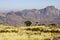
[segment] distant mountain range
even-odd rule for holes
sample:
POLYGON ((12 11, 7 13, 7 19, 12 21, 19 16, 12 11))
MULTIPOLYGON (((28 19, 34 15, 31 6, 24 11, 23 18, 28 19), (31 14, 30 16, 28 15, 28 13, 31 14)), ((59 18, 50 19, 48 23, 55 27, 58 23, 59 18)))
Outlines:
POLYGON ((60 25, 60 10, 56 8, 53 6, 47 6, 46 8, 40 9, 27 9, 20 11, 13 12, 13 11, 6 13, 0 13, 0 23, 4 24, 5 25, 20 26, 24 26, 25 25, 24 22, 28 20, 32 21, 33 24, 32 25, 36 24, 35 23, 35 22, 39 22, 41 24, 49 24, 53 23, 59 25, 60 25))

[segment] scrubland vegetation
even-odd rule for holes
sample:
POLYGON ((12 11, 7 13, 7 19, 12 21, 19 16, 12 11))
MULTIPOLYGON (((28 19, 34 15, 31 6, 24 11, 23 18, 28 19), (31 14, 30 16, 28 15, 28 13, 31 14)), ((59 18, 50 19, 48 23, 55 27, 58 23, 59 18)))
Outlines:
POLYGON ((58 26, 42 26, 44 25, 40 26, 26 26, 28 27, 24 26, 19 27, 18 25, 18 27, 8 26, 0 25, 0 40, 60 40, 60 27, 58 26))

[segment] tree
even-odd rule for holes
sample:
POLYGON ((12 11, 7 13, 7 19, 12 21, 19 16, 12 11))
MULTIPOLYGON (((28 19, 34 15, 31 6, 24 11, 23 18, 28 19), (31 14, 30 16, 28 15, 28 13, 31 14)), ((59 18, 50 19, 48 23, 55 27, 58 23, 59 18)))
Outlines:
POLYGON ((25 26, 29 26, 33 23, 30 21, 25 21, 24 23, 27 25, 25 26))
POLYGON ((56 24, 50 24, 50 26, 56 26, 56 24))
POLYGON ((40 25, 44 25, 46 24, 42 24, 40 25))
POLYGON ((38 22, 37 21, 35 25, 38 26, 38 22))
POLYGON ((38 26, 41 26, 41 24, 38 24, 38 26))

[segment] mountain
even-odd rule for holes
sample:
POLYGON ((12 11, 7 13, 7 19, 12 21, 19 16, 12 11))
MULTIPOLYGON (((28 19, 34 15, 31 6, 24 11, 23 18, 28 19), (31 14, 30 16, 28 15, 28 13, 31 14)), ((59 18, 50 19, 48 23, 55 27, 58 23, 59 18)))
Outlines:
POLYGON ((25 24, 23 23, 27 20, 33 21, 32 22, 33 24, 32 25, 36 24, 35 23, 35 22, 39 22, 41 24, 49 24, 53 23, 59 25, 60 25, 60 10, 56 8, 53 6, 47 6, 46 8, 40 9, 27 9, 20 11, 15 11, 17 12, 12 11, 7 13, 0 13, 0 23, 4 24, 5 25, 18 26, 24 26, 25 24))

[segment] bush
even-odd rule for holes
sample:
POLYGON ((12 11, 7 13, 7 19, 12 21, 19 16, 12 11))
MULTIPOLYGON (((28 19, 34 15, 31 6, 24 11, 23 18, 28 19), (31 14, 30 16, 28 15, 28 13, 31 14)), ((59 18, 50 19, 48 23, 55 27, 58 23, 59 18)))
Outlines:
POLYGON ((0 30, 0 33, 6 33, 11 31, 5 30, 0 30))
POLYGON ((47 39, 43 39, 46 40, 52 40, 49 38, 45 38, 47 39))
POLYGON ((49 24, 49 26, 56 26, 56 24, 49 24))
POLYGON ((32 28, 32 31, 40 31, 40 29, 38 28, 32 28))
POLYGON ((15 30, 11 30, 11 32, 13 32, 17 33, 19 31, 15 30))

